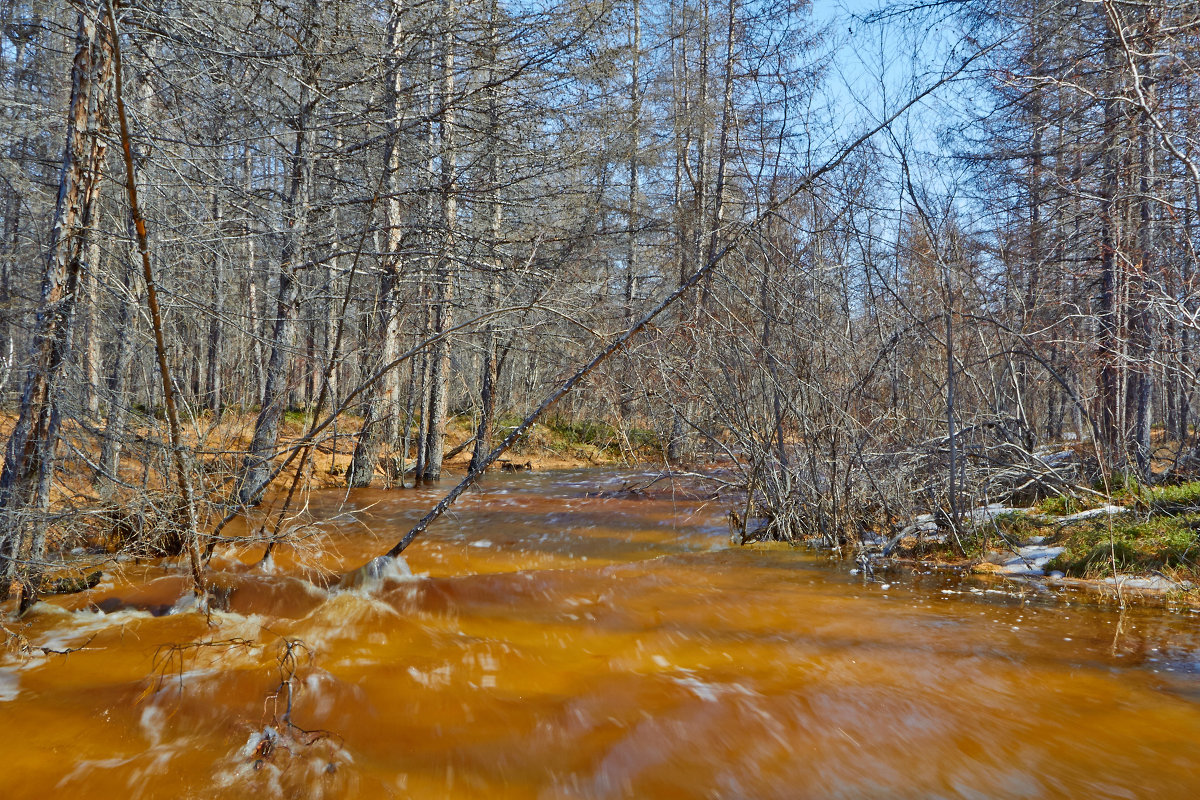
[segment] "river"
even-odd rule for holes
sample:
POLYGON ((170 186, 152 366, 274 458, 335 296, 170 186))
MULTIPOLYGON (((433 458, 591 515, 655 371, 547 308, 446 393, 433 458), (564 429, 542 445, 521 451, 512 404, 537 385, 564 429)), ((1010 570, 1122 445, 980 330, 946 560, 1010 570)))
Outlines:
POLYGON ((576 471, 496 477, 468 497, 405 553, 410 575, 396 573, 379 585, 334 592, 316 588, 322 572, 341 572, 387 550, 436 498, 439 490, 373 491, 315 493, 307 508, 315 523, 298 531, 301 551, 284 550, 269 574, 253 565, 262 549, 219 548, 213 580, 230 592, 227 612, 165 613, 187 590, 178 567, 129 563, 90 593, 41 603, 26 620, 4 623, 36 649, 0 656, 1 798, 144 798, 1196 798, 1200 790, 1200 614, 1149 608, 1119 609, 1072 595, 944 572, 883 574, 871 582, 820 555, 800 550, 730 548, 721 506, 680 497, 588 497, 589 490, 619 488, 634 475, 576 471))

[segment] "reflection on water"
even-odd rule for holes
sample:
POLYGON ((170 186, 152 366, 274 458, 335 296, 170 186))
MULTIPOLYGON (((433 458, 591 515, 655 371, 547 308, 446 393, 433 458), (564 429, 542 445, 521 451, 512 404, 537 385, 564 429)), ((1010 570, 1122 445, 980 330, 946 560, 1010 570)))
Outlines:
POLYGON ((269 574, 253 566, 262 548, 219 551, 214 581, 230 591, 229 610, 203 616, 168 612, 187 588, 178 574, 157 566, 133 566, 89 594, 39 606, 23 633, 35 647, 77 652, 0 659, 0 729, 8 734, 0 797, 84 797, 270 797, 564 798, 1197 797, 1200 784, 1200 635, 1195 614, 1142 609, 1125 613, 1056 595, 944 574, 890 575, 869 584, 809 552, 728 548, 721 508, 689 499, 586 497, 588 490, 620 487, 629 477, 580 472, 496 478, 405 553, 412 575, 396 572, 376 587, 328 593, 304 578, 357 566, 390 546, 439 494, 434 490, 383 492, 314 495, 308 543, 326 550, 317 563, 297 564, 296 553, 281 552, 269 574))

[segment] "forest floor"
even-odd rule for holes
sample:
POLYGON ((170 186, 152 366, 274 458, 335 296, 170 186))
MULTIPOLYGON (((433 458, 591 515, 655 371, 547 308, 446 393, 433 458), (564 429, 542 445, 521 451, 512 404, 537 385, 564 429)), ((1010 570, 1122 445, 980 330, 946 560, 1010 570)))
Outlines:
MULTIPOLYGON (((497 471, 546 470, 662 463, 654 432, 635 428, 625 433, 610 424, 592 421, 570 421, 554 417, 537 424, 498 461, 497 471)), ((184 443, 203 473, 203 484, 214 499, 232 485, 252 436, 255 414, 230 410, 216 419, 208 412, 194 417, 184 425, 184 443)), ((76 506, 122 491, 119 484, 102 485, 96 480, 100 430, 86 430, 68 422, 59 454, 63 461, 52 490, 52 504, 76 506)), ((164 488, 165 425, 145 421, 129 430, 121 455, 120 475, 125 491, 142 490, 157 491, 164 488)), ((328 430, 311 456, 306 484, 310 488, 343 488, 362 419, 347 415, 328 430)), ((465 473, 472 457, 475 430, 473 416, 453 417, 447 424, 444 467, 448 473, 465 473)), ((285 452, 305 435, 312 418, 298 412, 287 412, 281 424, 278 452, 285 452)), ((401 459, 385 445, 381 450, 373 486, 396 486, 401 459)), ((7 441, 17 418, 11 411, 0 411, 0 439, 7 441)), ((497 422, 494 441, 507 434, 520 420, 501 417, 497 422)), ((414 445, 403 465, 411 482, 414 445)), ((277 485, 285 484, 285 476, 279 476, 277 485)))
MULTIPOLYGON (((537 423, 498 462, 497 471, 514 472, 659 463, 658 450, 652 444, 652 433, 637 430, 625 435, 608 423, 589 421, 575 422, 552 417, 545 423, 537 423)), ((344 435, 327 439, 314 459, 313 486, 324 488, 342 487, 353 452, 355 438, 344 435)), ((474 447, 475 421, 470 417, 459 417, 448 422, 446 434, 444 468, 451 473, 466 473, 474 447)), ((398 454, 384 449, 374 483, 383 486, 396 482, 385 473, 385 465, 392 464, 394 476, 399 470, 398 454)), ((495 431, 493 444, 510 431, 520 420, 500 418, 495 431)), ((284 433, 285 440, 299 438, 303 433, 302 423, 292 421, 284 433)), ((411 451, 404 465, 406 472, 413 468, 413 459, 411 451)))

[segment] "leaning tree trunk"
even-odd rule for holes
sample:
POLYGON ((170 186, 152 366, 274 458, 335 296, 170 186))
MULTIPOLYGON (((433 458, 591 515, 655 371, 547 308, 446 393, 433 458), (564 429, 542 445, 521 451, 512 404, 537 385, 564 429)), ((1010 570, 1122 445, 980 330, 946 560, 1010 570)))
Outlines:
MULTIPOLYGON (((137 351, 136 336, 140 318, 137 309, 135 265, 139 260, 136 223, 130 214, 127 219, 128 249, 123 258, 124 263, 121 272, 122 288, 116 322, 117 339, 115 352, 108 377, 108 403, 99 464, 99 478, 101 482, 119 480, 120 454, 126 440, 128 420, 132 402, 129 396, 130 371, 137 351)), ((150 69, 146 67, 139 72, 134 93, 140 120, 151 118, 156 88, 152 81, 150 69)), ((144 141, 133 156, 135 191, 143 199, 149 195, 146 171, 151 154, 150 143, 144 141)), ((155 40, 148 38, 139 43, 148 65, 154 61, 157 50, 155 40)))
POLYGON ((0 482, 0 600, 7 599, 16 581, 21 589, 23 607, 36 598, 45 548, 45 519, 61 420, 60 402, 70 356, 73 325, 83 263, 86 234, 95 221, 106 147, 105 136, 109 120, 110 85, 113 77, 112 43, 104 25, 107 9, 90 5, 78 15, 67 138, 48 254, 41 288, 42 304, 37 314, 18 420, 8 442, 0 482))

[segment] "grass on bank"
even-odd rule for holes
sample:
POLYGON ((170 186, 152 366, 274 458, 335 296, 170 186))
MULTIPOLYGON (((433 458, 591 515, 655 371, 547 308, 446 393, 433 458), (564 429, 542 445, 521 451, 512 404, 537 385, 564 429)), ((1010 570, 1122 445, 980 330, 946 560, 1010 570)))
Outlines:
POLYGON ((1133 480, 1119 479, 1112 482, 1111 500, 1099 496, 1083 498, 1067 496, 1043 499, 1036 508, 1037 515, 1014 514, 997 521, 1001 528, 1013 541, 1024 541, 1034 536, 1043 536, 1047 544, 1065 547, 1064 551, 1047 565, 1047 571, 1060 571, 1069 576, 1083 578, 1111 577, 1114 573, 1131 574, 1163 573, 1175 578, 1200 582, 1200 481, 1158 486, 1144 486, 1133 480), (1068 522, 1059 521, 1064 517, 1106 504, 1125 506, 1131 513, 1102 516, 1068 522))
MULTIPOLYGON (((603 463, 633 459, 637 461, 654 461, 660 459, 663 445, 657 433, 650 429, 631 427, 623 431, 610 422, 592 419, 573 419, 555 415, 543 420, 517 442, 513 449, 516 454, 543 451, 549 451, 564 457, 603 463)), ((500 437, 521 423, 521 418, 514 416, 502 416, 497 420, 496 433, 500 437)))
POLYGON ((1200 512, 1182 514, 1124 515, 1086 520, 1062 527, 1053 539, 1054 544, 1064 547, 1064 551, 1047 565, 1047 571, 1058 570, 1069 576, 1085 578, 1109 577, 1116 573, 1146 574, 1158 572, 1194 580, 1200 575, 1200 512))
POLYGON ((990 551, 1036 542, 1065 549, 1045 567, 1046 572, 1059 571, 1070 577, 1091 579, 1112 577, 1114 573, 1143 576, 1161 574, 1173 579, 1200 585, 1200 480, 1181 484, 1145 487, 1130 482, 1113 491, 1110 499, 1099 495, 1053 497, 1044 499, 1031 508, 1000 515, 993 524, 982 524, 939 542, 917 536, 898 550, 904 557, 941 559, 952 563, 985 559, 990 551), (1129 512, 1065 521, 1065 517, 1105 505, 1123 505, 1129 512))

